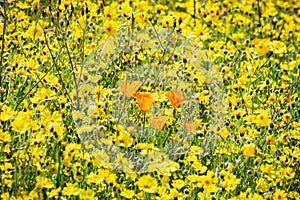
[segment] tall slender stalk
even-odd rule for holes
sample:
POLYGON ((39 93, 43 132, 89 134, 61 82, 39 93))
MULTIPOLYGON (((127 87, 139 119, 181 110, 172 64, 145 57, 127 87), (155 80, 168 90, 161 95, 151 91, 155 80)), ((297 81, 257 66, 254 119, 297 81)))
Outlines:
MULTIPOLYGON (((6 0, 4 0, 3 5, 3 14, 1 11, 1 15, 2 15, 4 19, 4 23, 3 28, 1 40, 2 42, 1 46, 0 61, 0 90, 3 89, 2 86, 2 82, 4 78, 2 76, 4 67, 3 64, 3 58, 4 50, 5 38, 7 22, 6 3, 7 4, 6 0)), ((1 101, 3 101, 3 96, 1 92, 0 91, 1 95, 1 101)))

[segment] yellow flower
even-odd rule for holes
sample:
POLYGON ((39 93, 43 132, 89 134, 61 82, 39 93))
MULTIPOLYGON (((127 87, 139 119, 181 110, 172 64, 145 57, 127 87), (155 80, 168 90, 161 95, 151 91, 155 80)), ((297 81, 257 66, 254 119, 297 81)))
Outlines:
POLYGON ((130 147, 133 143, 133 139, 130 135, 124 128, 123 126, 119 125, 117 125, 118 135, 116 139, 116 143, 119 147, 120 146, 127 148, 130 147))
POLYGON ((48 188, 52 188, 54 187, 54 183, 53 185, 52 181, 45 177, 39 176, 38 175, 37 180, 36 187, 40 189, 46 188, 50 189, 48 188))
POLYGON ((106 182, 106 183, 111 185, 116 186, 118 185, 117 180, 117 175, 111 172, 108 176, 108 178, 107 176, 105 180, 106 182))
POLYGON ((94 196, 96 195, 94 191, 90 189, 84 190, 85 189, 81 189, 79 195, 80 199, 85 200, 93 200, 98 199, 94 196))
POLYGON ((55 76, 53 74, 49 74, 51 75, 48 75, 44 78, 47 83, 52 86, 59 88, 61 88, 61 84, 59 83, 59 79, 55 76))
POLYGON ((252 43, 258 51, 260 55, 264 55, 269 51, 269 47, 268 47, 270 40, 269 38, 265 39, 258 39, 252 40, 252 43))
POLYGON ((118 27, 116 22, 112 20, 107 20, 106 22, 105 20, 104 26, 105 30, 108 34, 109 35, 113 35, 117 33, 118 31, 118 27))
POLYGON ((285 114, 282 116, 282 120, 285 122, 289 122, 292 118, 291 114, 290 113, 286 113, 288 114, 285 114))
POLYGON ((195 170, 199 171, 200 174, 201 172, 201 174, 206 172, 207 168, 207 167, 202 165, 201 162, 196 161, 196 162, 193 163, 192 166, 195 170))
POLYGON ((225 127, 223 128, 222 129, 220 135, 223 139, 226 139, 229 135, 229 130, 225 127))
POLYGON ((201 41, 205 41, 211 37, 209 31, 209 29, 206 24, 202 25, 204 24, 197 24, 194 30, 196 37, 197 39, 198 37, 201 41))
POLYGON ((132 8, 129 3, 130 2, 123 2, 122 5, 121 13, 125 15, 126 17, 130 17, 131 16, 133 11, 132 12, 132 8))
POLYGON ((3 171, 11 170, 14 169, 13 165, 11 163, 5 162, 4 164, 0 166, 0 169, 3 171))
POLYGON ((170 191, 170 197, 173 199, 178 198, 179 194, 179 192, 174 188, 173 187, 170 191))
POLYGON ((172 186, 177 189, 180 189, 186 185, 185 181, 178 179, 180 180, 173 180, 172 182, 172 186))
POLYGON ((204 188, 205 192, 209 193, 213 193, 217 191, 218 187, 214 184, 218 181, 217 177, 214 177, 214 173, 211 171, 207 171, 207 175, 200 176, 199 179, 201 183, 203 188, 204 188))
POLYGON ((40 199, 43 197, 38 195, 40 194, 34 189, 35 190, 32 190, 29 194, 28 199, 40 199))
POLYGON ((11 141, 11 137, 9 133, 7 132, 3 132, 0 128, 0 145, 1 143, 10 142, 11 141))
POLYGON ((54 198, 58 198, 59 196, 59 194, 61 190, 60 186, 59 188, 55 189, 53 189, 49 192, 47 192, 47 197, 54 198))
POLYGON ((229 192, 230 191, 234 191, 236 188, 239 183, 240 185, 240 179, 236 178, 236 176, 235 175, 230 173, 226 173, 226 175, 224 177, 224 182, 226 183, 226 187, 225 190, 229 192))
POLYGON ((13 182, 11 178, 12 178, 12 175, 7 174, 3 174, 5 175, 2 175, 1 179, 2 183, 2 186, 9 187, 11 187, 13 183, 13 182))
POLYGON ((135 193, 135 191, 133 190, 123 189, 120 195, 123 197, 127 198, 128 199, 132 199, 134 197, 135 193))
POLYGON ((75 184, 70 183, 66 183, 67 186, 63 188, 62 193, 64 195, 69 196, 73 196, 71 195, 75 196, 79 195, 79 188, 74 185, 75 184))
POLYGON ((273 196, 273 200, 286 200, 287 199, 287 195, 285 191, 279 189, 277 190, 276 191, 273 196))
POLYGON ((56 94, 55 92, 47 88, 41 88, 36 94, 40 99, 41 100, 49 100, 53 98, 56 94))
POLYGON ((151 93, 147 92, 139 92, 134 95, 135 99, 136 98, 141 110, 144 112, 148 112, 150 109, 152 105, 155 101, 153 98, 151 93))
POLYGON ((8 192, 1 194, 0 198, 1 196, 1 199, 5 200, 9 200, 10 198, 10 196, 8 192))
POLYGON ((92 174, 94 173, 90 174, 86 176, 87 184, 89 185, 93 184, 98 185, 102 183, 103 183, 103 178, 98 174, 92 174))
POLYGON ((11 109, 12 108, 5 105, 1 108, 2 112, 0 112, 0 121, 7 121, 13 118, 14 113, 16 113, 11 109))
POLYGON ((270 120, 270 115, 266 112, 262 112, 257 116, 256 117, 256 125, 259 127, 271 126, 270 125, 272 122, 271 118, 270 120))
POLYGON ((261 179, 256 180, 256 189, 260 192, 265 192, 269 189, 269 185, 267 181, 263 178, 259 178, 261 179))
POLYGON ((29 126, 31 121, 29 117, 29 116, 24 115, 20 113, 19 113, 17 117, 15 119, 11 124, 13 130, 19 133, 25 133, 28 129, 29 131, 30 126, 29 126))
POLYGON ((169 27, 173 27, 174 25, 174 17, 172 16, 164 16, 162 20, 162 26, 165 28, 169 27))
POLYGON ((27 9, 31 7, 29 4, 21 2, 19 2, 16 4, 18 8, 19 7, 21 9, 27 9))
POLYGON ((117 14, 118 8, 116 7, 120 5, 116 2, 112 2, 109 6, 105 6, 104 9, 103 13, 106 18, 111 19, 115 19, 117 18, 117 14))
POLYGON ((292 192, 289 192, 288 196, 292 199, 300 199, 300 194, 299 193, 295 191, 290 191, 292 192))
POLYGON ((40 67, 38 62, 34 59, 33 58, 29 58, 26 62, 25 64, 26 68, 30 71, 32 71, 36 70, 40 67))
POLYGON ((246 144, 242 147, 243 151, 243 156, 250 157, 255 157, 255 144, 251 143, 253 144, 246 144))
POLYGON ((294 170, 290 167, 288 167, 283 170, 283 174, 285 178, 290 179, 294 178, 295 174, 296 173, 292 171, 294 170))
POLYGON ((198 194, 197 192, 197 196, 199 200, 205 200, 206 199, 206 195, 202 192, 199 192, 198 194))
POLYGON ((271 179, 275 178, 275 172, 272 166, 273 165, 265 164, 263 165, 262 166, 261 164, 260 169, 265 176, 266 177, 270 180, 273 180, 271 179))
POLYGON ((286 52, 287 50, 285 43, 284 43, 280 41, 273 41, 270 43, 270 47, 272 51, 276 54, 282 54, 286 52))
POLYGON ((145 192, 152 193, 156 193, 157 189, 157 180, 151 176, 149 175, 145 175, 141 177, 140 177, 136 183, 134 184, 136 185, 140 188, 139 189, 144 191, 145 192))

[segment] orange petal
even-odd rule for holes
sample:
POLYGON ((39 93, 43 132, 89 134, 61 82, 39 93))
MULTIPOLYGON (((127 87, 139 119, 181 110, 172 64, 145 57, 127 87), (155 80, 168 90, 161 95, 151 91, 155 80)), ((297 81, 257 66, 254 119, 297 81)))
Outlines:
POLYGON ((152 97, 152 94, 148 92, 139 92, 134 95, 135 99, 136 98, 140 108, 143 112, 148 112, 150 109, 152 105, 155 101, 152 97))
POLYGON ((167 97, 171 103, 173 107, 178 107, 184 100, 185 102, 185 98, 184 95, 180 92, 176 90, 171 90, 169 91, 168 91, 166 95, 167 97))
POLYGON ((123 80, 118 83, 119 87, 119 91, 123 93, 128 98, 134 97, 133 96, 142 84, 143 83, 139 81, 135 81, 131 83, 130 82, 126 80, 123 80))
POLYGON ((188 121, 186 121, 185 124, 186 129, 191 132, 192 132, 196 130, 198 126, 198 122, 188 121))
POLYGON ((150 124, 157 130, 159 131, 162 130, 163 127, 168 119, 168 116, 151 116, 149 119, 150 124))

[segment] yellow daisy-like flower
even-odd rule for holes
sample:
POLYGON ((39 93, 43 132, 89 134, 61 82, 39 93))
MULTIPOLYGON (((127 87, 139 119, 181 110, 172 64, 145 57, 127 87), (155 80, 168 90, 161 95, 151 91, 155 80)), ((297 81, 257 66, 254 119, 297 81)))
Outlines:
POLYGON ((282 54, 286 52, 287 50, 285 43, 284 43, 280 41, 272 41, 270 44, 270 49, 276 54, 282 54))
POLYGON ((286 195, 285 191, 278 189, 274 194, 273 199, 276 200, 283 200, 287 199, 287 193, 286 195))
POLYGON ((260 179, 256 180, 256 189, 260 192, 265 192, 269 189, 269 185, 267 181, 265 180, 267 179, 262 178, 258 178, 260 179))
POLYGON ((134 197, 135 193, 135 191, 133 190, 123 189, 120 195, 123 197, 127 198, 128 199, 132 199, 134 197))
POLYGON ((116 34, 118 32, 118 28, 117 23, 112 20, 107 20, 106 22, 105 20, 104 27, 105 30, 109 36, 116 34))
POLYGON ((7 191, 6 193, 1 194, 0 198, 1 196, 1 199, 5 200, 9 200, 10 199, 10 195, 7 191))
POLYGON ((10 142, 11 141, 11 137, 9 133, 7 132, 3 132, 1 129, 0 131, 0 144, 6 142, 10 142))
POLYGON ((118 146, 121 146, 127 148, 132 145, 133 141, 133 139, 130 135, 130 133, 126 131, 124 127, 120 125, 117 125, 117 129, 119 132, 118 137, 117 135, 116 142, 118 146))
POLYGON ((58 198, 59 196, 59 194, 61 190, 60 186, 59 188, 55 189, 53 189, 49 192, 47 192, 47 196, 51 198, 58 198))
POLYGON ((218 188, 217 187, 215 184, 218 180, 217 177, 215 177, 213 172, 211 171, 207 171, 207 175, 200 176, 199 179, 204 189, 207 193, 212 193, 216 192, 218 188))
POLYGON ((79 195, 79 188, 75 186, 75 184, 70 183, 66 183, 66 187, 62 190, 62 194, 68 196, 72 196, 72 195, 76 196, 79 195))
POLYGON ((84 190, 85 189, 81 189, 79 195, 80 199, 85 200, 91 200, 96 199, 95 195, 96 195, 94 191, 90 189, 84 190))
POLYGON ((140 188, 138 189, 145 191, 143 192, 154 193, 157 191, 157 180, 151 176, 150 175, 146 175, 141 177, 140 177, 136 183, 134 184, 136 185, 140 188))
POLYGON ((289 122, 292 118, 291 114, 290 113, 286 113, 288 114, 285 114, 282 116, 282 120, 285 122, 289 122))
POLYGON ((201 41, 205 41, 211 37, 209 30, 209 29, 206 24, 202 25, 203 24, 197 24, 197 25, 194 30, 196 37, 200 39, 201 41))
POLYGON ((54 185, 51 180, 45 177, 39 176, 38 175, 37 180, 36 187, 40 189, 45 188, 50 189, 48 188, 53 188, 54 186, 54 185))
POLYGON ((11 124, 12 128, 12 130, 13 130, 19 133, 25 133, 28 129, 29 131, 30 126, 29 126, 31 121, 29 117, 22 116, 20 113, 11 124))
POLYGON ((185 181, 178 179, 180 180, 173 180, 172 182, 172 186, 177 189, 180 189, 186 185, 185 181))
POLYGON ((255 150, 256 146, 253 144, 245 144, 242 149, 243 149, 243 156, 248 157, 254 157, 255 155, 255 150))

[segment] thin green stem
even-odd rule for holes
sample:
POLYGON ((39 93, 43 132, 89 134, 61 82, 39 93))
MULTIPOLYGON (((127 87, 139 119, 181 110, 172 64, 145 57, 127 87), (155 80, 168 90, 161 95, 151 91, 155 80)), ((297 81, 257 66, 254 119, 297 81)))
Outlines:
POLYGON ((47 40, 46 33, 44 27, 40 25, 43 31, 44 36, 46 43, 46 45, 48 49, 54 65, 58 75, 63 88, 64 89, 68 99, 69 99, 70 102, 72 102, 72 100, 67 89, 65 85, 65 83, 61 75, 59 68, 57 64, 56 59, 55 59, 51 49, 49 45, 48 38, 47 40))
MULTIPOLYGON (((2 43, 1 47, 0 60, 0 90, 2 87, 2 78, 3 80, 2 73, 4 68, 3 63, 4 46, 5 42, 5 38, 7 22, 6 4, 7 3, 6 0, 4 0, 3 11, 3 13, 1 11, 2 16, 3 14, 4 19, 3 29, 2 34, 2 39, 1 37, 2 43)), ((3 100, 2 97, 3 97, 1 94, 1 101, 3 100)))

